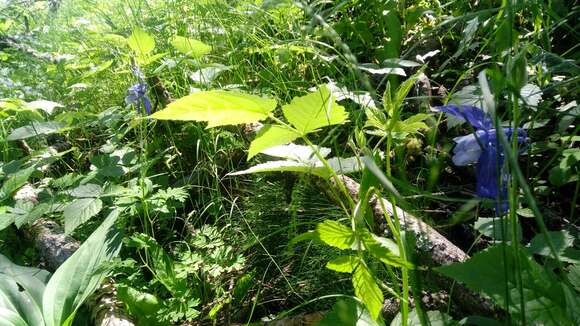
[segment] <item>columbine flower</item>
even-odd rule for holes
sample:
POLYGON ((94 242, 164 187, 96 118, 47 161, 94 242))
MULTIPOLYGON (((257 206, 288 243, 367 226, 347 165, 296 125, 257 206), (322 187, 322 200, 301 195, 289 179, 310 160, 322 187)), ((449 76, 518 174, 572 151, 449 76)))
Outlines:
MULTIPOLYGON (((503 148, 499 143, 497 136, 497 131, 493 126, 493 122, 490 116, 478 107, 468 106, 445 105, 436 108, 436 110, 445 113, 461 122, 467 121, 475 129, 474 133, 464 136, 453 138, 456 145, 453 151, 454 154, 452 158, 454 164, 458 166, 465 166, 471 164, 476 163, 476 175, 477 179, 476 190, 477 196, 494 200, 497 202, 496 209, 501 213, 505 212, 508 208, 507 195, 507 183, 509 179, 509 175, 503 166, 505 154, 503 148), (501 189, 498 182, 501 177, 501 189)), ((518 144, 526 143, 527 135, 524 129, 517 128, 518 144)), ((514 132, 514 128, 502 128, 509 140, 514 132)))
POLYGON ((147 85, 146 83, 141 82, 131 86, 128 90, 128 95, 125 99, 126 104, 133 104, 137 107, 137 112, 140 112, 141 102, 143 102, 146 111, 149 116, 151 113, 151 104, 149 100, 146 95, 147 85))

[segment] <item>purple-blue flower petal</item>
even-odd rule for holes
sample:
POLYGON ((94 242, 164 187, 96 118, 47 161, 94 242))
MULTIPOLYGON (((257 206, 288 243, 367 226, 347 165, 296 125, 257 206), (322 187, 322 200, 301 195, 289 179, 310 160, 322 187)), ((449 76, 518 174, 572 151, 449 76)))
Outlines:
POLYGON ((493 122, 489 116, 481 109, 473 106, 461 105, 445 105, 434 108, 436 110, 448 114, 458 119, 463 122, 467 121, 472 125, 474 129, 479 130, 490 130, 493 126, 493 122))
POLYGON ((484 130, 479 130, 474 133, 464 136, 453 138, 456 145, 453 151, 454 155, 452 158, 453 162, 456 166, 464 166, 476 163, 479 159, 481 155, 482 151, 482 146, 487 140, 487 134, 484 130))

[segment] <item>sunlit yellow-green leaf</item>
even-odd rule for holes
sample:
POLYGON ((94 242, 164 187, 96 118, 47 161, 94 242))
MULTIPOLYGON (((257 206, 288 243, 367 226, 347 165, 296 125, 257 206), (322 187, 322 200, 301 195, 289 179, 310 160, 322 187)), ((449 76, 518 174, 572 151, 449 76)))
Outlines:
POLYGON ((127 43, 132 50, 140 57, 144 57, 148 55, 155 47, 155 41, 153 37, 146 32, 139 28, 134 28, 132 35, 128 38, 127 43))
POLYGON ((184 54, 194 58, 198 58, 203 56, 207 54, 211 51, 211 47, 208 45, 198 40, 193 39, 180 36, 175 36, 171 42, 172 46, 178 51, 184 54))
POLYGON ((168 105, 166 109, 155 113, 151 117, 156 119, 165 120, 200 121, 204 121, 208 122, 208 128, 217 126, 228 125, 232 125, 255 122, 266 119, 269 113, 274 110, 277 104, 275 100, 267 99, 254 95, 239 92, 218 90, 210 91, 197 92, 179 99, 168 105))
POLYGON ((282 109, 285 117, 296 129, 304 135, 326 126, 342 124, 347 121, 348 115, 344 108, 336 103, 334 98, 326 86, 321 86, 314 92, 304 96, 293 99, 290 104, 284 105, 282 109))
POLYGON ((343 256, 332 260, 327 263, 326 266, 328 269, 339 272, 348 273, 352 273, 356 269, 360 262, 360 258, 356 256, 343 256))
POLYGON ((284 126, 276 125, 264 125, 260 130, 255 138, 250 145, 248 155, 248 160, 259 153, 269 148, 280 145, 288 143, 298 138, 300 135, 294 131, 284 126))
POLYGON ((319 234, 322 241, 331 246, 341 249, 350 249, 355 241, 355 233, 349 227, 345 226, 340 223, 336 221, 329 220, 325 220, 325 221, 317 225, 316 229, 319 234))
POLYGON ((366 306, 372 318, 376 320, 380 314, 384 299, 383 294, 376 281, 375 278, 366 266, 367 265, 361 263, 355 270, 352 277, 352 281, 355 293, 355 294, 366 306))

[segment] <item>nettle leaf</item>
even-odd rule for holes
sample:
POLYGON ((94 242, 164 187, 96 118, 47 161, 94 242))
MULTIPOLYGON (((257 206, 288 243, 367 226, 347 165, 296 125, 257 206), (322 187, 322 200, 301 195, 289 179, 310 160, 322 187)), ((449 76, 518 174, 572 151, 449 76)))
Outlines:
POLYGON ((355 243, 355 233, 351 228, 347 227, 336 221, 329 220, 325 220, 325 221, 317 225, 316 230, 319 235, 320 239, 325 243, 331 246, 341 249, 350 249, 355 243))
POLYGON ((355 270, 352 277, 352 281, 356 297, 357 296, 364 303, 373 319, 376 320, 379 318, 384 300, 383 294, 377 283, 375 278, 371 272, 364 263, 360 263, 355 270))
POLYGON ((114 225, 119 215, 119 210, 113 210, 103 222, 89 237, 72 256, 63 263, 53 275, 46 287, 43 297, 43 314, 47 326, 71 325, 76 312, 86 300, 100 285, 107 271, 103 268, 103 264, 111 260, 117 256, 122 246, 122 235, 114 225))
POLYGON ((12 141, 25 139, 33 137, 40 135, 46 135, 60 132, 64 127, 65 127, 63 123, 54 121, 50 121, 46 122, 32 122, 32 124, 15 129, 11 133, 6 139, 12 141))
POLYGON ((153 37, 143 30, 139 28, 134 28, 132 35, 128 38, 127 43, 132 50, 140 57, 146 57, 149 53, 153 51, 155 47, 155 41, 153 37))
POLYGON ((197 92, 179 99, 168 105, 166 109, 154 113, 151 117, 156 119, 165 120, 200 121, 204 121, 208 122, 208 128, 225 125, 232 125, 256 122, 268 118, 269 113, 275 109, 277 104, 275 100, 271 99, 267 99, 254 95, 233 91, 214 90, 208 91, 197 92))
POLYGON ((258 132, 255 138, 250 145, 248 153, 248 160, 250 159, 259 153, 269 148, 288 143, 300 137, 300 135, 294 131, 284 126, 276 125, 264 125, 258 132))
MULTIPOLYGON (((548 237, 552 243, 556 252, 556 254, 561 255, 565 254, 566 249, 572 247, 575 239, 568 231, 564 230, 558 231, 552 231, 547 233, 548 237)), ((536 254, 544 256, 552 257, 553 255, 543 234, 537 234, 531 241, 528 249, 532 254, 536 254)))
POLYGON ((102 201, 98 198, 80 198, 75 200, 65 207, 63 212, 65 221, 65 233, 69 234, 75 230, 79 226, 98 214, 102 208, 102 201))
POLYGON ((211 46, 208 45, 200 41, 180 36, 175 36, 171 42, 172 46, 178 51, 193 58, 199 58, 211 52, 211 46))
POLYGON ((348 255, 350 256, 343 256, 332 260, 326 263, 326 267, 331 270, 344 273, 352 273, 357 267, 361 263, 361 259, 356 256, 348 255))
POLYGON ((399 257, 399 250, 396 244, 391 240, 379 237, 371 233, 367 230, 359 231, 359 237, 367 251, 382 262, 388 265, 403 268, 414 269, 414 264, 399 257))
POLYGON ((341 124, 347 121, 348 115, 344 108, 336 103, 334 98, 326 86, 319 86, 317 91, 305 96, 294 98, 290 104, 286 104, 282 108, 285 117, 303 136, 322 127, 341 124))

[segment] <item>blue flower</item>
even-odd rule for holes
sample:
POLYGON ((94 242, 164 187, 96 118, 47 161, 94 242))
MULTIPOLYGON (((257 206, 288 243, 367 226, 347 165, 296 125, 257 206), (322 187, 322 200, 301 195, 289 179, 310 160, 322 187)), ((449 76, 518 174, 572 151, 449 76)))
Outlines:
POLYGON ((125 99, 126 104, 133 104, 136 106, 138 114, 140 112, 141 102, 143 102, 146 112, 149 116, 151 113, 151 104, 149 100, 146 95, 147 83, 141 82, 131 86, 128 90, 128 94, 125 99))
MULTIPOLYGON (((508 210, 507 191, 507 184, 509 180, 509 175, 504 167, 505 152, 497 137, 497 131, 493 126, 492 118, 479 108, 471 106, 444 105, 436 108, 437 111, 443 112, 461 122, 468 122, 475 130, 472 134, 454 138, 456 145, 453 151, 452 162, 458 166, 464 166, 476 163, 476 192, 479 197, 495 200, 497 204, 496 208, 498 212, 503 213, 508 210)), ((517 128, 518 145, 527 142, 527 135, 525 129, 517 128)), ((514 133, 514 128, 503 128, 500 132, 504 132, 509 140, 514 133)), ((521 148, 520 153, 525 149, 521 148)))

